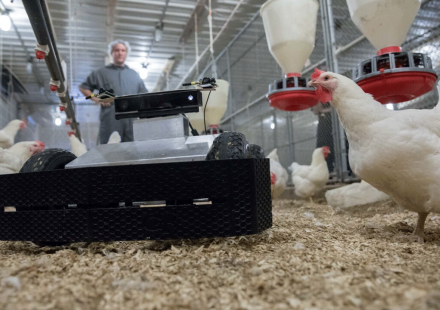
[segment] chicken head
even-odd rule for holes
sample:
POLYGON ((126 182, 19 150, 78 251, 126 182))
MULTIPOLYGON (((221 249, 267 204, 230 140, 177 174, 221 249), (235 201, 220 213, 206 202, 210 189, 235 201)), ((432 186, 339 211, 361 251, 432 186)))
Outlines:
POLYGON ((45 148, 45 143, 37 140, 29 146, 29 151, 31 155, 32 156, 44 150, 45 148))
POLYGON ((327 155, 331 153, 329 146, 328 148, 328 146, 324 146, 320 149, 323 149, 321 150, 324 156, 324 158, 326 158, 329 156, 327 155))
POLYGON ((316 94, 321 103, 326 103, 332 101, 332 93, 337 87, 337 79, 332 76, 331 74, 315 68, 315 72, 311 76, 311 80, 308 84, 309 87, 316 87, 316 94))

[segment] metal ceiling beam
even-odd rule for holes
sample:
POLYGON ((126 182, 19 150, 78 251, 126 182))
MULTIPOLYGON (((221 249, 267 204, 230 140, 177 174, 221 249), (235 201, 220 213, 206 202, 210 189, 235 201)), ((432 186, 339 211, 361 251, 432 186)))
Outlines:
MULTIPOLYGON (((195 26, 195 18, 196 14, 199 17, 204 14, 205 10, 206 12, 205 5, 206 5, 208 0, 198 0, 190 17, 178 41, 180 43, 186 43, 186 42, 192 34, 194 32, 195 26)), ((198 24, 200 24, 202 19, 200 19, 202 18, 198 19, 198 24)))

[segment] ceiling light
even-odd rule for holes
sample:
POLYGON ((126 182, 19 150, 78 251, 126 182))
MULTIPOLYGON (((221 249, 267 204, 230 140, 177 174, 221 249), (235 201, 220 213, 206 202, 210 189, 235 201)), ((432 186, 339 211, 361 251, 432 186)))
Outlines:
POLYGON ((62 119, 58 117, 54 119, 56 120, 54 122, 56 126, 60 126, 62 122, 61 120, 62 119))
POLYGON ((160 42, 162 38, 163 29, 164 23, 159 21, 156 25, 155 30, 155 35, 154 33, 155 39, 156 42, 160 42))
POLYGON ((141 68, 139 74, 142 80, 146 79, 148 76, 148 63, 143 63, 141 68))
POLYGON ((26 69, 28 73, 28 74, 32 74, 32 68, 33 58, 31 57, 29 57, 28 60, 26 67, 26 69))
POLYGON ((272 122, 270 126, 271 129, 275 129, 275 123, 272 122))
POLYGON ((1 14, 3 15, 0 15, 0 29, 4 31, 9 31, 11 27, 11 20, 9 16, 5 14, 1 14))

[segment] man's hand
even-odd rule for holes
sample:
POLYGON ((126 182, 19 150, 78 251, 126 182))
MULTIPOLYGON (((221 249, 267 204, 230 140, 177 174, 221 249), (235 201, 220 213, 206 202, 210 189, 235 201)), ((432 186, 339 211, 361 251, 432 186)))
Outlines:
MULTIPOLYGON (((102 107, 107 107, 111 106, 111 102, 101 102, 99 98, 93 97, 89 99, 91 99, 96 104, 101 104, 102 107)), ((88 90, 89 89, 84 89, 80 88, 80 90, 83 94, 83 95, 87 97, 92 95, 92 91, 88 90)))
POLYGON ((99 100, 101 99, 97 98, 93 97, 94 98, 90 98, 97 104, 101 104, 102 107, 109 107, 111 106, 111 102, 104 102, 99 100))

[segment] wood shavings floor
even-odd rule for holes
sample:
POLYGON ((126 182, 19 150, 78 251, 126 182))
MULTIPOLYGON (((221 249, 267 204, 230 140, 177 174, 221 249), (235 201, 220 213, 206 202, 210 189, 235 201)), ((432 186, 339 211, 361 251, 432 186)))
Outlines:
POLYGON ((416 214, 400 210, 391 200, 337 212, 327 205, 288 200, 274 201, 274 228, 260 235, 244 237, 192 241, 152 242, 123 242, 83 244, 77 243, 66 247, 40 248, 30 243, 18 242, 0 242, 0 309, 214 309, 440 309, 440 216, 431 213, 426 224, 427 240, 426 244, 410 243, 396 238, 400 234, 410 234, 416 221, 416 214))

